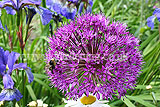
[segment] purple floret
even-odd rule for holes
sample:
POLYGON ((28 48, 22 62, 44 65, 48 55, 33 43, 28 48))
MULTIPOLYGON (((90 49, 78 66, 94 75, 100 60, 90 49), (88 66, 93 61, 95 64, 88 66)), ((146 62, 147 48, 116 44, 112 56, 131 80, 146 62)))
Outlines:
POLYGON ((81 97, 84 93, 88 96, 90 92, 100 100, 100 93, 103 99, 113 99, 113 96, 120 98, 126 94, 128 89, 134 89, 136 84, 136 80, 140 73, 142 62, 142 56, 139 50, 139 40, 129 33, 126 25, 120 22, 116 22, 114 21, 110 22, 104 15, 100 14, 92 15, 94 14, 86 14, 76 18, 68 24, 63 26, 59 28, 53 37, 51 37, 49 42, 50 46, 46 54, 47 64, 53 58, 59 61, 56 64, 55 69, 51 70, 47 69, 47 73, 52 85, 62 91, 67 96, 75 100, 81 97))

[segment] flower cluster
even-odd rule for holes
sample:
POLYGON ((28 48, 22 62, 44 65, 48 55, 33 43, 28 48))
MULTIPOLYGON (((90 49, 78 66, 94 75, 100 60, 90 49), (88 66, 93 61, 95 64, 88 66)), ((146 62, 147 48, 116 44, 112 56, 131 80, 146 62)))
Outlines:
MULTIPOLYGON (((34 15, 37 13, 40 15, 41 19, 43 25, 45 25, 49 23, 51 19, 53 19, 57 22, 58 20, 59 22, 61 21, 61 17, 58 17, 61 15, 67 18, 67 19, 71 19, 73 20, 75 16, 77 11, 77 7, 79 6, 78 12, 80 15, 81 11, 82 13, 83 7, 85 7, 87 13, 92 11, 93 1, 91 0, 81 0, 83 1, 75 0, 46 0, 46 5, 48 9, 44 8, 38 5, 42 4, 41 3, 41 0, 3 0, 1 1, 0 2, 0 8, 2 9, 4 8, 6 10, 7 14, 15 15, 17 13, 18 15, 23 8, 24 8, 26 13, 26 21, 27 23, 29 19, 29 23, 30 23, 34 15), (88 4, 84 6, 84 4, 88 4), (57 18, 54 18, 55 17, 57 18)), ((4 30, 1 20, 0 21, 0 29, 2 29, 4 30)), ((1 9, 0 11, 0 17, 1 15, 1 9)))
POLYGON ((55 13, 60 14, 68 19, 74 19, 75 16, 77 11, 76 7, 72 5, 69 6, 67 1, 65 0, 60 1, 62 0, 46 0, 46 4, 47 8, 48 8, 52 11, 57 12, 55 13))
MULTIPOLYGON (((4 8, 6 10, 7 14, 15 15, 16 13, 19 14, 20 14, 20 10, 22 10, 24 8, 26 10, 25 8, 28 8, 28 12, 26 12, 27 16, 26 14, 27 18, 26 18, 28 22, 29 19, 29 23, 30 23, 33 17, 36 13, 39 13, 41 17, 42 24, 45 25, 49 23, 52 18, 52 12, 47 9, 40 6, 39 5, 41 4, 41 0, 6 0, 8 1, 4 0, 2 1, 0 1, 0 8, 2 9, 4 8)), ((0 22, 0 29, 3 29, 4 31, 3 25, 2 27, 1 19, 0 22)), ((0 11, 0 15, 1 17, 1 13, 0 11)))
POLYGON ((72 19, 73 20, 75 16, 77 11, 77 6, 78 8, 79 6, 78 13, 81 13, 83 9, 84 5, 84 2, 87 6, 86 12, 87 10, 87 12, 91 12, 92 11, 93 1, 94 0, 81 0, 83 1, 77 0, 46 0, 46 4, 47 8, 48 8, 53 11, 57 13, 58 14, 60 14, 68 19, 72 19))
POLYGON ((28 78, 28 82, 30 83, 32 82, 34 78, 32 72, 31 73, 31 68, 27 67, 27 65, 28 64, 24 63, 15 64, 16 61, 20 55, 21 54, 19 54, 15 52, 8 53, 10 52, 8 51, 4 51, 3 48, 0 47, 0 75, 3 76, 3 80, 4 88, 1 92, 0 95, 0 101, 10 101, 16 99, 18 102, 22 97, 22 96, 18 89, 17 90, 14 86, 14 83, 11 77, 12 72, 17 69, 20 70, 25 70, 28 78))
POLYGON ((109 99, 107 98, 113 99, 113 96, 120 98, 125 95, 128 89, 134 89, 136 82, 136 80, 139 75, 142 63, 142 56, 139 50, 139 40, 129 33, 124 23, 112 21, 111 23, 105 16, 101 14, 85 14, 78 17, 73 21, 70 22, 70 23, 59 28, 53 37, 51 37, 49 42, 50 46, 46 55, 47 62, 48 64, 52 58, 58 60, 54 70, 47 69, 47 73, 52 85, 60 90, 64 93, 70 98, 76 99, 81 97, 85 93, 88 97, 90 92, 99 99, 101 93, 103 99, 109 99), (96 57, 96 53, 101 56, 94 58, 91 61, 90 57, 78 58, 74 57, 81 54, 94 54, 96 57), (64 54, 68 56, 73 59, 67 60, 60 56, 64 54), (59 53, 59 56, 55 55, 59 53))

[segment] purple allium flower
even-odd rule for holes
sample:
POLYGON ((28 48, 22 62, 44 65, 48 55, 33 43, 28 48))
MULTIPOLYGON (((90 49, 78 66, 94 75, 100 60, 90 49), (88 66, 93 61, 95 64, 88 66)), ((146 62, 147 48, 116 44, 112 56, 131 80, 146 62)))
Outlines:
POLYGON ((160 23, 160 8, 156 8, 153 13, 153 15, 147 18, 147 24, 150 28, 151 26, 151 31, 154 27, 154 21, 157 16, 157 18, 160 23))
POLYGON ((19 92, 19 90, 15 88, 13 89, 3 89, 0 94, 0 101, 11 101, 15 99, 18 101, 24 96, 19 92))
POLYGON ((53 58, 58 60, 54 69, 51 71, 48 69, 46 70, 52 85, 62 91, 63 93, 66 92, 66 96, 70 98, 76 99, 81 97, 84 93, 88 96, 90 92, 99 99, 101 94, 103 99, 109 99, 107 98, 113 99, 113 96, 120 98, 125 95, 128 89, 133 89, 136 84, 136 80, 139 75, 142 63, 142 56, 139 50, 139 40, 129 33, 126 25, 120 22, 116 22, 114 21, 110 22, 106 17, 101 14, 95 14, 97 15, 90 14, 86 14, 76 18, 75 20, 70 22, 70 23, 59 28, 55 34, 49 41, 50 46, 46 54, 47 64, 53 58))

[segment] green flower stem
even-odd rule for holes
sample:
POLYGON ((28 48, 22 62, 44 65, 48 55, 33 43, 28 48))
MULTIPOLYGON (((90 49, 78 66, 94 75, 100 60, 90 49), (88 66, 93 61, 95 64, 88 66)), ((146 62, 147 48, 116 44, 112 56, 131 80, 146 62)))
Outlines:
MULTIPOLYGON (((22 100, 23 98, 22 103, 23 107, 25 107, 25 92, 24 94, 25 91, 24 90, 25 86, 24 88, 25 84, 24 81, 25 83, 24 78, 25 78, 24 75, 24 69, 22 72, 22 93, 23 97, 22 100)), ((24 51, 22 48, 21 52, 22 56, 22 64, 24 61, 23 55, 24 51)))
POLYGON ((42 0, 42 5, 45 9, 46 8, 46 4, 45 0, 42 0))
POLYGON ((20 17, 21 19, 20 14, 22 12, 19 11, 17 11, 17 26, 19 30, 20 22, 20 17))
POLYGON ((160 23, 159 25, 159 42, 160 40, 160 23))
POLYGON ((157 107, 158 107, 157 100, 156 100, 154 92, 150 91, 152 92, 150 93, 153 99, 153 101, 156 106, 157 107))
MULTIPOLYGON (((26 32, 25 43, 27 42, 28 37, 29 25, 30 24, 28 20, 26 28, 26 32)), ((30 19, 29 18, 29 20, 30 20, 30 19)))
POLYGON ((5 34, 3 31, 3 39, 5 47, 6 47, 6 43, 5 34))

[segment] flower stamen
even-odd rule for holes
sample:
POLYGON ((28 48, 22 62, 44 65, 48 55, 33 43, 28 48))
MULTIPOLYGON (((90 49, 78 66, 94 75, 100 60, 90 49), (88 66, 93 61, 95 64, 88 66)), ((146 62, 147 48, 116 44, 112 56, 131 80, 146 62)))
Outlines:
POLYGON ((88 97, 86 96, 82 97, 80 100, 83 105, 88 105, 93 104, 96 100, 96 98, 94 96, 90 95, 88 97))

